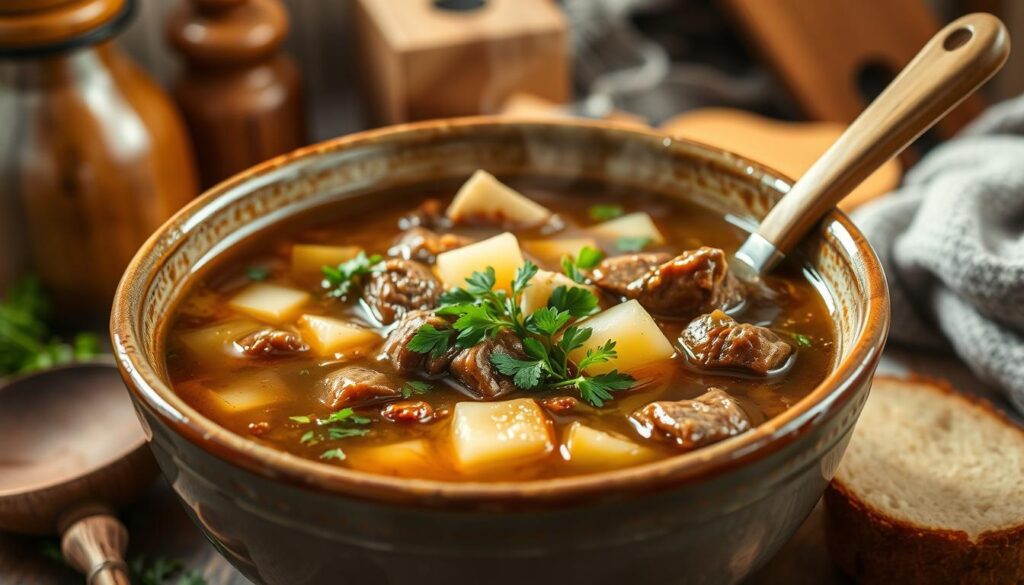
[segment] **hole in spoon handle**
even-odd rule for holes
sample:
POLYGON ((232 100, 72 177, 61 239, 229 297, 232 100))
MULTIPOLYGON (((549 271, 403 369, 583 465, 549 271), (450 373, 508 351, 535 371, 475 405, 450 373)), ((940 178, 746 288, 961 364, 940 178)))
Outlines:
POLYGON ((954 51, 967 44, 973 37, 973 32, 970 28, 962 27, 963 28, 958 28, 950 32, 943 41, 943 48, 947 51, 954 51))

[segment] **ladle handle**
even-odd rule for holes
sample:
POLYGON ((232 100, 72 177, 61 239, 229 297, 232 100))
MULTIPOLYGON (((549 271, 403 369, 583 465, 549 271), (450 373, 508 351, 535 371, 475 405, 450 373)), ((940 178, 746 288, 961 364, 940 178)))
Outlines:
POLYGON ((85 575, 87 585, 130 585, 128 567, 123 557, 128 543, 128 532, 125 526, 113 516, 108 514, 97 514, 84 517, 71 524, 63 533, 61 545, 63 555, 70 564, 85 575))
POLYGON ((957 19, 937 33, 887 87, 861 114, 829 149, 800 179, 770 212, 760 225, 757 233, 783 254, 791 250, 822 217, 878 167, 899 153, 999 70, 1009 54, 1009 37, 1002 22, 991 14, 975 13, 957 19))

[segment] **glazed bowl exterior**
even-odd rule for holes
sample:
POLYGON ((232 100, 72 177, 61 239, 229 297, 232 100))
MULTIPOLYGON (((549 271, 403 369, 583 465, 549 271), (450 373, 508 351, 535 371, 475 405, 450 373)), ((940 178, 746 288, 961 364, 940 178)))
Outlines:
POLYGON ((500 483, 426 481, 378 476, 298 458, 226 431, 189 406, 170 390, 161 344, 168 317, 196 274, 234 245, 291 217, 362 194, 467 177, 479 167, 501 176, 526 175, 552 180, 586 178, 693 199, 729 215, 734 222, 757 221, 790 186, 790 181, 754 163, 703 145, 612 124, 575 121, 514 122, 478 117, 398 126, 336 139, 264 163, 213 188, 170 220, 139 251, 120 284, 113 309, 112 337, 119 364, 159 465, 192 518, 227 559, 256 583, 295 585, 325 583, 624 583, 736 583, 769 559, 807 516, 836 469, 867 394, 888 328, 888 300, 881 266, 860 232, 839 211, 828 216, 797 252, 820 274, 837 328, 838 349, 833 368, 821 385, 783 414, 749 432, 691 453, 628 469, 569 478, 500 483))

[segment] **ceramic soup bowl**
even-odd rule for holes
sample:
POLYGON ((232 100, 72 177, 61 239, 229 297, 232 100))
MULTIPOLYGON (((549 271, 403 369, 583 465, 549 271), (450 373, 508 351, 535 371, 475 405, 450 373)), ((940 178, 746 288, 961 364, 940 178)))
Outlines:
POLYGON ((768 560, 805 519, 835 471, 867 394, 886 336, 889 318, 886 285, 877 258, 859 231, 839 211, 829 215, 797 251, 820 273, 840 344, 829 374, 817 388, 781 415, 748 432, 690 453, 628 469, 569 478, 501 483, 457 483, 378 476, 300 458, 226 431, 182 401, 168 383, 161 344, 169 315, 199 271, 233 246, 295 215, 325 205, 340 205, 362 194, 467 177, 480 167, 499 175, 525 174, 553 180, 583 177, 690 198, 733 217, 757 221, 789 187, 791 181, 755 163, 712 148, 646 131, 583 121, 514 122, 483 118, 431 122, 386 128, 332 140, 264 163, 213 188, 170 220, 144 244, 124 275, 113 306, 112 337, 122 372, 161 469, 192 518, 224 556, 255 582, 293 585, 319 583, 610 583, 737 582, 768 560))

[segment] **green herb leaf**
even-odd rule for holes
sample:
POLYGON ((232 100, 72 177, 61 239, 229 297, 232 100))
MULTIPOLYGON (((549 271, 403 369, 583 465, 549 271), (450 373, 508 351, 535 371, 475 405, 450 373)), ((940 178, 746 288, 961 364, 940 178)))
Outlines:
POLYGON ((624 236, 617 239, 615 244, 617 249, 623 252, 639 252, 646 248, 652 241, 650 237, 638 237, 624 236))
POLYGON ((584 358, 576 365, 580 371, 584 371, 591 366, 597 364, 605 363, 618 356, 615 350, 616 341, 611 340, 607 340, 604 345, 598 348, 588 349, 584 358))
POLYGON ((267 279, 269 275, 269 271, 267 268, 260 266, 251 266, 246 269, 246 274, 249 280, 254 281, 262 281, 267 279))
POLYGON ((334 448, 329 450, 325 451, 320 455, 320 459, 327 460, 345 460, 346 456, 343 450, 339 448, 334 448))
POLYGON ((599 310, 597 297, 586 288, 558 286, 553 292, 548 301, 548 307, 567 313, 576 318, 588 316, 595 313, 599 310))
POLYGON ((806 335, 798 333, 792 333, 791 335, 798 345, 800 347, 805 348, 810 348, 813 344, 812 338, 806 335))
POLYGON ((439 301, 440 306, 445 307, 443 306, 462 304, 471 304, 476 300, 475 296, 464 289, 460 288, 454 288, 441 294, 439 301))
POLYGON ((576 266, 582 269, 591 269, 597 266, 604 257, 604 253, 599 249, 589 246, 584 246, 579 252, 575 260, 576 266))
POLYGON ((303 415, 299 415, 295 416, 290 416, 288 420, 301 424, 309 424, 312 420, 311 416, 303 415))
POLYGON ((590 218, 596 221, 604 221, 616 218, 621 216, 625 213, 623 207, 619 205, 609 204, 599 204, 589 207, 589 214, 590 218))
POLYGON ((429 353, 432 358, 437 358, 444 354, 451 346, 452 331, 446 329, 440 330, 429 324, 423 324, 407 345, 410 350, 417 353, 429 353))
POLYGON ((536 310, 526 319, 526 327, 529 331, 542 336, 553 336, 567 324, 572 317, 570 313, 566 311, 561 311, 552 307, 547 307, 536 310))
POLYGON ((402 396, 407 399, 414 395, 420 395, 425 394, 433 388, 433 385, 427 382, 416 380, 408 380, 403 384, 402 391, 402 396))
POLYGON ((335 267, 326 265, 321 268, 324 278, 322 285, 327 291, 327 296, 332 298, 347 299, 353 287, 359 284, 362 278, 374 271, 382 261, 382 257, 378 255, 368 256, 361 250, 356 257, 335 267))
POLYGON ((301 436, 299 440, 300 444, 308 444, 312 445, 317 443, 318 441, 315 440, 315 432, 311 430, 306 432, 301 436))
POLYGON ((331 440, 337 440, 359 436, 364 436, 369 433, 369 429, 362 429, 342 427, 329 427, 327 430, 328 438, 331 440))
POLYGON ((482 272, 475 271, 470 276, 465 279, 468 286, 466 290, 469 294, 477 296, 492 291, 496 283, 496 275, 493 267, 489 266, 482 272))
POLYGON ((591 337, 592 331, 590 328, 580 328, 575 326, 571 326, 566 329, 558 343, 558 347, 567 354, 576 349, 580 348, 591 337))
POLYGON ((322 426, 334 423, 346 422, 356 424, 367 424, 371 422, 369 418, 355 414, 352 408, 347 407, 334 412, 324 419, 318 419, 316 423, 322 426))
POLYGON ((635 380, 627 374, 622 374, 615 370, 608 373, 588 378, 581 377, 576 384, 582 398, 587 402, 599 408, 603 406, 605 402, 611 400, 613 392, 630 388, 635 380))
POLYGON ((535 388, 539 385, 543 368, 543 362, 540 360, 520 360, 503 353, 494 352, 491 356, 491 361, 500 372, 508 376, 512 376, 514 384, 520 388, 529 390, 535 388))
POLYGON ((521 292, 529 286, 529 282, 537 273, 539 269, 535 264, 528 260, 526 260, 523 265, 518 268, 511 286, 513 297, 521 292))

